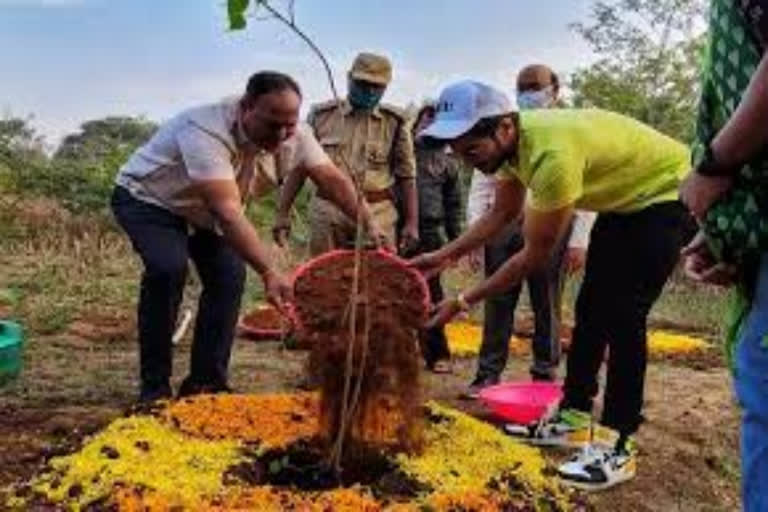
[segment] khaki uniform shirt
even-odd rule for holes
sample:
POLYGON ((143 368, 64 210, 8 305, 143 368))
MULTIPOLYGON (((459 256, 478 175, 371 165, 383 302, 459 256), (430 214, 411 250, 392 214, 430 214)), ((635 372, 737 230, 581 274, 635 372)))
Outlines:
POLYGON ((338 167, 350 173, 357 172, 365 192, 376 192, 391 188, 396 178, 415 178, 416 170, 413 143, 404 114, 397 108, 383 104, 370 111, 353 110, 347 101, 341 101, 341 108, 337 108, 337 102, 332 101, 313 106, 308 121, 322 147, 338 167))

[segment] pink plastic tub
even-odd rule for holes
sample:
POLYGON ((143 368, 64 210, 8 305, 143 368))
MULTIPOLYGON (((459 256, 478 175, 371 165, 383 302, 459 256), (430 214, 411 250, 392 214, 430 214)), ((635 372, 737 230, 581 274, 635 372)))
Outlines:
POLYGON ((520 424, 530 424, 540 419, 547 409, 562 398, 562 392, 560 383, 540 382, 516 382, 504 383, 486 388, 479 395, 480 401, 491 410, 494 414, 507 421, 520 424))

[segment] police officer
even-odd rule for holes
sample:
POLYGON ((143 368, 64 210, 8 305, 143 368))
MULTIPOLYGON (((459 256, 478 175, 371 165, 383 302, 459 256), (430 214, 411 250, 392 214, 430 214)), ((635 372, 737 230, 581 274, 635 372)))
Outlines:
MULTIPOLYGON (((392 77, 392 66, 386 57, 369 53, 360 53, 355 59, 348 75, 348 94, 346 99, 318 104, 311 109, 308 120, 319 142, 337 166, 346 171, 359 183, 377 226, 386 236, 388 245, 393 246, 398 239, 402 249, 414 247, 418 240, 418 209, 415 182, 416 171, 413 143, 404 113, 399 108, 379 103, 392 77), (397 237, 396 228, 398 214, 394 204, 395 188, 402 199, 403 228, 397 237)), ((356 233, 355 223, 346 217, 320 190, 312 198, 309 209, 310 249, 313 255, 339 248, 351 248, 354 244, 356 233)), ((290 227, 290 208, 306 176, 299 171, 287 176, 281 195, 279 212, 274 231, 276 241, 281 244, 290 227)))

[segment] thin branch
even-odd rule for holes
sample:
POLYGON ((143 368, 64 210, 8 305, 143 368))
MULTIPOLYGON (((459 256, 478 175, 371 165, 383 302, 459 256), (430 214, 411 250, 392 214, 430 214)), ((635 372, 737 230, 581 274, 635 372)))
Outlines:
POLYGON ((265 1, 260 4, 278 19, 292 30, 305 42, 321 61, 326 73, 334 97, 337 101, 339 97, 336 87, 331 68, 327 60, 322 52, 319 48, 305 32, 304 32, 295 24, 293 19, 290 19, 282 14, 266 1, 265 1))
MULTIPOLYGON (((364 327, 363 336, 361 341, 362 347, 361 346, 360 366, 362 370, 366 367, 370 338, 370 334, 372 315, 370 303, 366 301, 365 306, 364 327)), ((350 422, 354 416, 358 406, 362 388, 363 380, 362 372, 356 383, 356 387, 350 402, 350 422)), ((365 288, 363 292, 364 296, 368 297, 369 280, 366 279, 364 283, 365 288)), ((351 425, 347 427, 352 428, 351 425)))
POLYGON ((288 11, 291 24, 295 26, 295 0, 289 0, 288 11))
MULTIPOLYGON (((341 468, 341 460, 345 441, 359 397, 367 354, 370 325, 370 311, 366 311, 366 316, 362 342, 363 363, 356 373, 354 366, 354 352, 357 336, 357 306, 360 289, 360 280, 363 246, 363 208, 365 204, 361 177, 349 163, 342 151, 339 156, 352 178, 356 188, 358 209, 357 213, 353 280, 349 307, 349 333, 348 350, 345 367, 345 379, 339 428, 331 454, 331 463, 338 473, 341 468), (358 383, 352 397, 350 397, 352 376, 357 373, 358 383)), ((310 37, 295 24, 294 0, 289 0, 287 16, 277 10, 266 0, 258 0, 258 4, 268 11, 272 16, 285 25, 303 40, 320 60, 324 68, 336 105, 340 108, 341 103, 330 65, 322 52, 310 37)), ((343 130, 344 119, 342 115, 341 121, 343 130)))

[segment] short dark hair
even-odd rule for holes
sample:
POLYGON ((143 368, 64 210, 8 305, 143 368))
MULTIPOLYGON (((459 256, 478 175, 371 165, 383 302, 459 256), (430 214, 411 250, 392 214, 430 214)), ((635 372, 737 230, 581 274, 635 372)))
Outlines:
POLYGON ((260 96, 274 92, 281 92, 285 90, 291 90, 301 97, 302 95, 299 85, 294 79, 287 75, 279 72, 271 71, 261 71, 254 74, 249 78, 244 99, 249 103, 254 101, 260 96))
POLYGON ((512 119, 516 124, 518 115, 514 112, 480 119, 465 135, 474 138, 480 138, 491 137, 494 135, 502 120, 507 118, 512 119))

